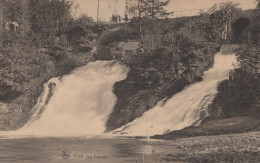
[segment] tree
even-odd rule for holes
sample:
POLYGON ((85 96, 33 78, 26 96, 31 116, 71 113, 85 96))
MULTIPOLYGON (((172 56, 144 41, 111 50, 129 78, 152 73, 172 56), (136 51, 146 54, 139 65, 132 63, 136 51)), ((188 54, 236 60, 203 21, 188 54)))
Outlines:
POLYGON ((131 16, 140 18, 143 17, 150 17, 154 19, 157 18, 162 17, 169 14, 169 13, 166 12, 165 7, 169 4, 170 0, 126 0, 126 10, 131 16))
POLYGON ((240 66, 244 71, 249 73, 257 77, 258 76, 259 78, 260 68, 260 56, 259 54, 260 50, 259 45, 255 45, 254 43, 250 42, 248 42, 247 45, 242 45, 245 46, 241 48, 240 51, 237 52, 237 54, 240 66))
POLYGON ((152 50, 154 45, 153 40, 154 42, 154 35, 156 27, 154 26, 156 26, 154 22, 155 20, 163 17, 168 14, 165 8, 168 4, 169 4, 170 0, 127 0, 126 3, 126 9, 131 16, 133 17, 133 21, 137 22, 139 23, 133 23, 133 24, 138 26, 139 31, 142 42, 143 46, 144 44, 145 49, 149 48, 152 50), (145 26, 145 29, 143 29, 143 26, 145 26), (144 38, 148 36, 148 39, 144 38))
POLYGON ((70 10, 72 5, 70 1, 66 0, 30 0, 29 2, 29 6, 28 8, 30 9, 29 13, 30 17, 31 29, 34 34, 36 40, 41 40, 40 43, 41 44, 46 47, 46 46, 53 45, 58 34, 63 32, 67 30, 67 25, 68 23, 72 18, 70 10))
POLYGON ((145 8, 144 8, 145 10, 144 11, 147 16, 152 18, 153 19, 159 18, 169 14, 170 13, 167 13, 165 9, 163 8, 169 4, 170 0, 145 0, 147 1, 143 1, 145 8))
POLYGON ((260 50, 260 44, 259 40, 260 32, 260 26, 259 19, 260 13, 257 13, 253 15, 252 16, 250 24, 250 25, 244 33, 246 35, 243 37, 242 44, 242 48, 237 51, 237 55, 240 66, 242 70, 254 76, 259 78, 260 76, 260 54, 259 56, 260 50))
POLYGON ((235 4, 231 2, 229 2, 225 3, 225 4, 221 6, 221 11, 223 14, 223 23, 224 27, 223 38, 225 40, 227 40, 229 35, 231 34, 231 25, 238 16, 239 14, 242 10, 237 8, 238 6, 238 4, 235 4))

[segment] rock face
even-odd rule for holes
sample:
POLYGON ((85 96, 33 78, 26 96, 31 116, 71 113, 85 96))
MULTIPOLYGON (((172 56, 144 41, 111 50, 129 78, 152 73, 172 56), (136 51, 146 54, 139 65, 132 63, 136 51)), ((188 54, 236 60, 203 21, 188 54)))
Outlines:
MULTIPOLYGON (((175 94, 183 90, 184 87, 190 84, 201 80, 202 73, 206 70, 206 66, 195 72, 187 72, 185 73, 173 83, 169 85, 164 89, 159 92, 157 92, 161 87, 149 87, 149 85, 144 82, 138 80, 136 75, 134 71, 131 71, 126 79, 122 81, 115 84, 114 88, 114 92, 117 97, 117 102, 112 113, 109 118, 107 122, 107 126, 108 130, 112 130, 120 127, 128 123, 141 116, 145 112, 152 108, 160 101, 164 99, 166 100, 171 97, 175 94)), ((212 64, 211 62, 208 66, 212 64)))
POLYGON ((47 105, 52 96, 54 92, 55 86, 56 88, 56 83, 52 82, 50 82, 48 86, 49 88, 49 92, 47 98, 45 102, 45 105, 47 105))
POLYGON ((0 130, 12 130, 17 129, 23 126, 28 120, 31 116, 30 110, 36 105, 37 101, 37 99, 40 95, 42 91, 42 87, 36 87, 38 88, 33 88, 25 92, 10 103, 1 103, 0 106, 0 130))
MULTIPOLYGON (((26 124, 33 114, 32 110, 37 103, 37 100, 40 96, 43 91, 43 84, 50 79, 56 76, 61 76, 70 73, 74 68, 82 66, 93 60, 93 56, 91 52, 90 53, 78 54, 74 57, 80 62, 75 63, 72 67, 67 64, 65 66, 57 65, 57 68, 49 74, 46 74, 46 76, 42 76, 41 75, 40 80, 35 81, 33 85, 28 89, 22 93, 18 92, 14 93, 14 92, 6 96, 8 94, 8 90, 5 90, 6 91, 0 93, 0 97, 1 101, 0 106, 0 130, 13 130, 21 128, 25 124, 26 124), (3 94, 7 100, 4 100, 1 96, 3 94), (8 97, 11 96, 10 98, 8 97)), ((53 94, 55 86, 55 84, 54 83, 50 83, 49 88, 49 94, 46 102, 47 104, 53 94)), ((4 90, 3 89, 1 86, 0 91, 4 90)), ((74 61, 70 61, 69 63, 73 62, 74 61)))

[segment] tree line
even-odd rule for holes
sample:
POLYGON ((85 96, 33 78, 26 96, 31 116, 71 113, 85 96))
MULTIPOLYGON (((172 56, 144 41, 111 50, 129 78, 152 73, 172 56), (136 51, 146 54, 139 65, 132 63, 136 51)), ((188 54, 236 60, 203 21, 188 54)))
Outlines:
POLYGON ((37 83, 40 85, 52 76, 56 76, 60 74, 69 71, 85 62, 87 56, 82 54, 90 51, 92 48, 96 38, 100 35, 105 28, 103 25, 97 24, 90 17, 83 15, 78 18, 73 17, 71 12, 73 5, 71 1, 67 0, 1 0, 0 15, 1 24, 0 33, 1 38, 0 53, 0 61, 1 65, 0 70, 0 86, 1 90, 0 97, 8 99, 13 97, 14 98, 37 83))

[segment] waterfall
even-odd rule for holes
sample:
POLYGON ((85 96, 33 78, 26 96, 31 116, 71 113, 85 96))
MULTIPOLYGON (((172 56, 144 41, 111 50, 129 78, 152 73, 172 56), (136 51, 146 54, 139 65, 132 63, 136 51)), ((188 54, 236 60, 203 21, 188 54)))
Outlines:
POLYGON ((33 113, 32 116, 28 122, 24 127, 26 127, 36 120, 39 119, 45 108, 51 98, 52 94, 53 94, 54 90, 55 87, 52 87, 53 84, 57 84, 61 82, 60 81, 58 78, 53 78, 48 81, 48 82, 43 85, 43 92, 40 96, 37 101, 37 103, 34 108, 33 108, 31 112, 33 113))
POLYGON ((70 74, 65 76, 60 79, 54 78, 49 81, 45 84, 43 94, 38 98, 38 103, 33 110, 34 113, 31 119, 24 127, 17 131, 12 132, 12 134, 19 135, 53 136, 71 136, 94 135, 102 135, 105 130, 105 125, 108 115, 111 113, 116 101, 116 97, 113 93, 113 86, 115 82, 122 80, 127 76, 128 68, 114 61, 96 61, 88 64, 75 70, 70 74))
POLYGON ((224 80, 228 78, 228 74, 233 67, 232 63, 236 63, 236 59, 235 54, 224 55, 221 53, 215 54, 215 61, 213 67, 204 73, 202 81, 188 86, 182 91, 171 98, 164 104, 160 102, 153 108, 146 112, 140 117, 136 119, 132 122, 118 129, 112 133, 116 134, 134 136, 147 136, 166 133, 170 131, 183 129, 184 128, 195 124, 199 124, 202 115, 207 116, 207 109, 208 105, 212 102, 217 92, 217 87, 219 82, 224 80))
MULTIPOLYGON (((0 135, 21 135, 44 136, 72 136, 95 135, 103 135, 106 128, 105 125, 109 114, 111 113, 116 102, 116 98, 113 92, 113 87, 116 82, 125 79, 128 71, 128 68, 115 61, 96 61, 74 70, 71 74, 58 78, 54 78, 45 83, 43 93, 38 99, 38 103, 32 110, 32 117, 24 127, 16 131, 5 132, 1 132, 0 135)), ((234 66, 232 64, 237 63, 235 54, 224 55, 225 51, 230 51, 230 47, 222 48, 222 52, 215 55, 215 61, 213 67, 204 73, 202 81, 188 86, 182 91, 176 94, 165 102, 160 102, 154 107, 132 122, 106 135, 147 136, 147 138, 152 135, 166 133, 170 131, 182 129, 189 126, 199 124, 202 117, 206 117, 208 105, 211 104, 217 92, 218 83, 228 78, 228 75, 234 66)))

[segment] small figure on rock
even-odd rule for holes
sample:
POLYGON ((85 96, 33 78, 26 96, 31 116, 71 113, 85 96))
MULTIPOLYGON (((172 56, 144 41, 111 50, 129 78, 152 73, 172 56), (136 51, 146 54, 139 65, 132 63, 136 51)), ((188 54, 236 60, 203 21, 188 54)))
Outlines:
POLYGON ((121 23, 121 16, 119 15, 117 16, 118 20, 118 23, 121 23))
POLYGON ((128 22, 129 20, 127 13, 125 11, 125 19, 124 17, 125 22, 128 22))
POLYGON ((229 87, 233 84, 234 76, 234 71, 231 71, 229 74, 229 87))

